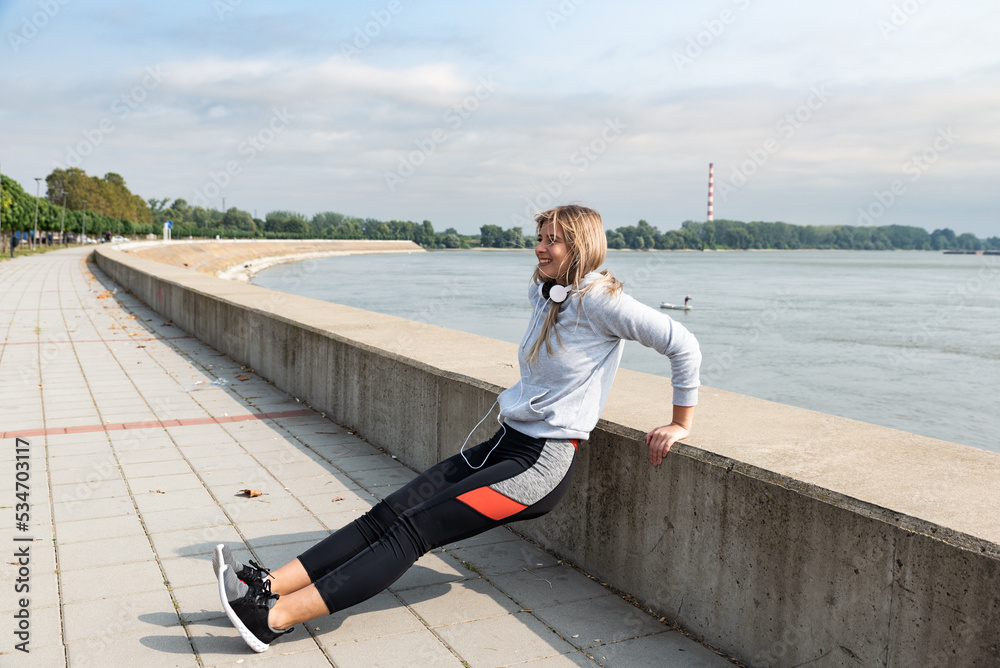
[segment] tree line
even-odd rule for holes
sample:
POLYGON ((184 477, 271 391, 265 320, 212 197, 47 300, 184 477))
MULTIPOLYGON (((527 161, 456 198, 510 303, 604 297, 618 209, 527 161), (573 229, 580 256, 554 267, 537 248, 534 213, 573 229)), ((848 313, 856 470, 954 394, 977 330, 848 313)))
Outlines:
POLYGON ((765 249, 787 250, 806 249, 882 250, 1000 250, 1000 237, 992 237, 982 240, 970 233, 957 234, 949 228, 935 229, 932 233, 920 227, 897 225, 871 226, 832 225, 828 226, 794 225, 782 222, 745 222, 721 219, 710 222, 685 221, 679 230, 662 232, 642 219, 637 225, 622 227, 606 232, 609 249, 652 249, 734 250, 765 249))
POLYGON ((152 198, 146 201, 131 192, 120 175, 110 172, 103 177, 89 176, 77 167, 65 170, 56 169, 46 179, 45 195, 37 199, 10 177, 0 174, 0 229, 5 234, 12 230, 27 232, 35 228, 35 213, 37 205, 38 229, 43 233, 64 230, 69 233, 96 236, 106 233, 139 236, 159 234, 167 220, 171 223, 173 237, 305 239, 310 238, 333 239, 409 240, 428 248, 467 248, 475 237, 459 234, 453 227, 438 233, 429 219, 421 222, 354 217, 335 212, 318 213, 310 218, 293 211, 271 211, 262 220, 234 206, 222 211, 191 205, 182 198, 152 198))
MULTIPOLYGON (((89 176, 82 170, 75 168, 55 170, 45 180, 47 193, 37 200, 14 180, 0 174, 0 228, 4 232, 33 230, 36 202, 39 231, 81 233, 97 235, 107 232, 132 236, 160 233, 164 223, 171 220, 174 237, 233 238, 410 240, 426 248, 533 248, 534 234, 525 234, 521 227, 502 228, 497 225, 482 225, 479 235, 461 235, 453 227, 438 233, 430 221, 380 220, 326 211, 309 217, 287 209, 268 212, 262 220, 234 206, 225 211, 190 205, 184 198, 143 199, 130 191, 121 175, 109 173, 103 177, 89 176)), ((679 229, 663 232, 644 220, 606 232, 609 249, 659 250, 772 249, 917 250, 1000 250, 1000 236, 981 239, 970 233, 957 234, 949 228, 928 230, 911 226, 796 225, 780 222, 717 220, 710 222, 685 221, 679 229)))

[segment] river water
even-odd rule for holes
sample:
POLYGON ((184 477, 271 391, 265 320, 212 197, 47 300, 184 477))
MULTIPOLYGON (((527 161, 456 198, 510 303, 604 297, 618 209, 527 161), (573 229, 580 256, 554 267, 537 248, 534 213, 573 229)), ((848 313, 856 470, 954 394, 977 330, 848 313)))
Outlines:
MULTIPOLYGON (((628 294, 653 307, 692 296, 692 311, 663 311, 689 328, 699 339, 703 352, 702 381, 705 385, 1000 452, 1000 257, 949 255, 927 252, 822 251, 770 252, 649 252, 609 251, 606 265, 625 283, 628 294)), ((334 257, 274 267, 255 276, 253 283, 270 288, 439 325, 516 343, 523 334, 530 312, 525 292, 535 259, 529 251, 443 251, 416 254, 334 257)), ((630 341, 623 356, 624 367, 669 377, 669 361, 652 351, 630 341)))

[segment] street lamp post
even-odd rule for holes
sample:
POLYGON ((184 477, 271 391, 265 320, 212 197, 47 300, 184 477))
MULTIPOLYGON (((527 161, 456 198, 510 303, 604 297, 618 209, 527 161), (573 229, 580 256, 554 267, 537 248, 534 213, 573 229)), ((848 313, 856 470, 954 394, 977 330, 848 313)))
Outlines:
POLYGON ((34 220, 34 235, 32 241, 32 249, 36 249, 38 234, 38 205, 41 177, 35 177, 36 183, 36 202, 34 220))
POLYGON ((63 246, 68 245, 66 244, 65 227, 65 211, 66 193, 64 192, 63 202, 62 207, 61 226, 60 237, 60 241, 63 246))
POLYGON ((81 243, 85 243, 86 237, 85 231, 86 225, 86 207, 87 203, 85 199, 84 202, 83 213, 82 226, 81 239, 81 243))

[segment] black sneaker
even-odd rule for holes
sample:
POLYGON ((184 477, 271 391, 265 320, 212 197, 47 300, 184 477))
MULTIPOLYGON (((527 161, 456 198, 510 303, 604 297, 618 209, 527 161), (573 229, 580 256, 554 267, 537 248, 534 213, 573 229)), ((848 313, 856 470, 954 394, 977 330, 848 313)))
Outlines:
POLYGON ((234 558, 229 548, 223 544, 218 544, 213 554, 213 570, 219 579, 221 566, 225 564, 234 572, 241 581, 262 590, 267 582, 269 584, 270 571, 262 567, 251 559, 248 564, 242 564, 234 558))
POLYGON ((259 653, 267 650, 270 643, 279 637, 292 631, 294 627, 282 631, 271 628, 268 623, 269 610, 273 607, 279 596, 270 592, 270 584, 267 580, 263 589, 251 586, 241 581, 232 570, 224 563, 220 567, 219 582, 219 590, 222 603, 228 617, 249 647, 254 651, 259 653))

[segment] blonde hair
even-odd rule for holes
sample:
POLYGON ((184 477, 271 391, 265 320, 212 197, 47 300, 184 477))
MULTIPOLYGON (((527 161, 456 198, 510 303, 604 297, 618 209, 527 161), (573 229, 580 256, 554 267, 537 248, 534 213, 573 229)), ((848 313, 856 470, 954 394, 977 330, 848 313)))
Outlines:
MULTIPOLYGON (((535 216, 537 235, 548 222, 561 231, 569 253, 569 264, 564 276, 559 277, 579 298, 600 285, 613 295, 622 291, 623 284, 612 276, 608 270, 601 271, 601 278, 580 290, 580 283, 587 274, 596 270, 606 261, 607 241, 600 215, 594 210, 577 205, 565 205, 545 210, 535 216)), ((548 354, 552 355, 551 334, 555 331, 557 341, 562 348, 561 338, 556 327, 562 304, 550 301, 539 335, 530 349, 526 358, 529 363, 537 362, 541 346, 544 342, 548 354)), ((532 279, 536 285, 549 280, 536 266, 532 279)))

